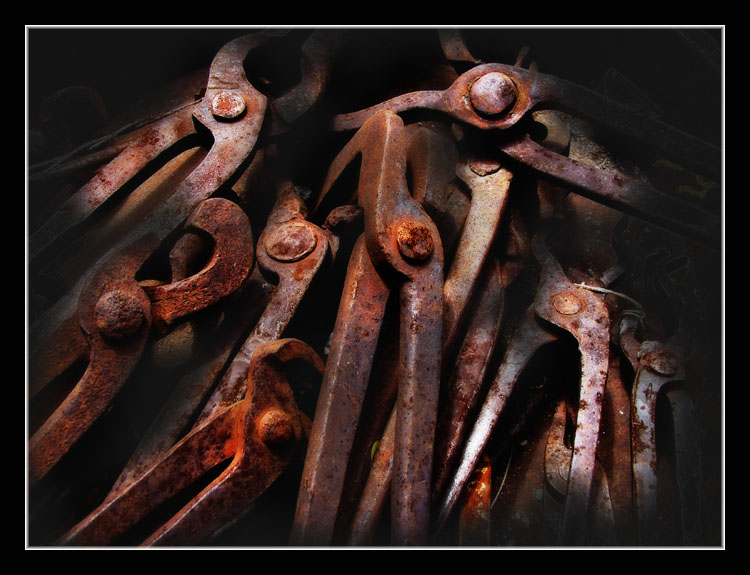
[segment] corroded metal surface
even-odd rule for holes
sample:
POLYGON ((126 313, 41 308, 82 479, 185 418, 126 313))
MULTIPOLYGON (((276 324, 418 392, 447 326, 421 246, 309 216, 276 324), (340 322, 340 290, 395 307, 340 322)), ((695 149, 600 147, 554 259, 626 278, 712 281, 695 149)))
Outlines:
MULTIPOLYGON (((712 47, 683 31, 672 36, 687 58, 644 82, 633 82, 610 61, 611 51, 586 46, 584 31, 527 31, 547 52, 508 30, 270 29, 262 31, 216 30, 207 57, 186 77, 138 103, 120 87, 129 109, 110 125, 105 102, 90 86, 57 89, 30 122, 29 169, 27 436, 28 542, 33 546, 551 546, 716 545, 721 543, 721 342, 722 154, 715 120, 721 76, 708 64, 712 47), (680 119, 674 102, 694 108, 680 119)), ((664 31, 637 37, 630 50, 658 37, 660 49, 670 46, 664 31)), ((143 69, 159 58, 144 45, 143 69)), ((628 36, 609 29, 599 41, 628 36)))

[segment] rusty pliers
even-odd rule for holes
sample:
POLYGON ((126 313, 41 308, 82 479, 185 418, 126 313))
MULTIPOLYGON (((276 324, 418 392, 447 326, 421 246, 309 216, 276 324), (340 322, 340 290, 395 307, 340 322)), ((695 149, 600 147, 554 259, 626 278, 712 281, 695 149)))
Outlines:
POLYGON ((374 113, 381 110, 403 112, 414 109, 425 109, 440 112, 479 129, 504 132, 497 140, 498 149, 508 157, 539 172, 572 186, 576 192, 653 224, 689 237, 713 247, 720 245, 721 233, 721 217, 702 206, 680 200, 659 190, 645 179, 616 173, 600 167, 579 162, 545 148, 533 140, 520 123, 533 109, 549 106, 570 110, 647 146, 656 146, 659 153, 713 178, 720 176, 721 150, 648 116, 636 114, 632 110, 593 91, 552 76, 509 65, 493 63, 475 66, 457 78, 448 89, 406 93, 366 109, 336 116, 333 121, 333 130, 350 130, 359 126, 374 113))
POLYGON ((365 230, 352 255, 334 331, 304 469, 291 541, 298 544, 329 544, 332 538, 348 459, 366 388, 388 296, 397 286, 401 309, 394 483, 392 491, 393 537, 395 544, 415 544, 425 541, 428 535, 432 454, 440 372, 440 355, 442 327, 442 247, 436 226, 410 194, 406 178, 406 146, 402 120, 395 114, 387 111, 375 115, 357 132, 332 163, 322 189, 321 198, 325 196, 348 165, 361 155, 357 201, 364 211, 365 230))
MULTIPOLYGON (((193 116, 212 132, 213 144, 205 158, 150 217, 114 246, 30 332, 31 365, 41 368, 31 374, 30 387, 32 395, 86 354, 90 354, 89 368, 74 390, 30 440, 30 476, 32 485, 45 475, 103 412, 137 363, 147 339, 153 312, 164 306, 159 301, 176 300, 177 316, 185 315, 216 301, 220 294, 204 297, 199 291, 212 292, 211 278, 203 278, 201 285, 181 283, 169 296, 167 288, 155 288, 150 295, 134 280, 136 273, 162 242, 232 176, 253 151, 264 117, 266 98, 252 87, 246 79, 242 63, 248 52, 262 40, 263 36, 249 35, 224 45, 211 65, 205 99, 193 111, 193 116), (203 301, 190 303, 191 297, 203 301), (94 408, 84 408, 93 401, 94 408)), ((32 244, 41 250, 66 230, 76 225, 135 175, 146 163, 163 152, 162 135, 134 143, 135 149, 147 148, 141 156, 128 149, 110 164, 119 177, 110 180, 99 176, 71 200, 73 218, 63 209, 60 222, 55 219, 39 232, 32 244)), ((215 228, 224 218, 208 217, 208 231, 231 242, 243 241, 242 255, 230 257, 225 266, 238 281, 224 283, 224 296, 233 291, 241 284, 252 263, 252 239, 247 218, 236 205, 228 209, 235 219, 244 220, 244 229, 220 232, 215 228)), ((186 134, 181 131, 166 140, 170 145, 186 134)), ((206 205, 226 206, 232 202, 217 199, 206 205)), ((168 118, 165 122, 170 127, 175 120, 168 118)))
MULTIPOLYGON (((290 181, 283 181, 278 186, 278 197, 255 249, 257 261, 263 271, 272 272, 279 280, 270 294, 256 323, 238 349, 237 344, 247 329, 246 320, 239 321, 215 354, 183 378, 158 416, 149 429, 112 489, 111 495, 135 479, 174 445, 184 432, 187 423, 195 420, 195 425, 200 425, 219 411, 241 400, 246 394, 248 369, 255 350, 261 345, 279 339, 289 324, 312 283, 318 275, 330 253, 331 234, 306 220, 307 209, 290 181)), ((254 312, 255 302, 250 302, 241 309, 250 308, 254 312)))
POLYGON ((155 248, 154 236, 150 234, 106 258, 84 287, 79 298, 77 314, 61 324, 55 334, 59 339, 58 344, 42 350, 44 360, 32 364, 30 383, 32 396, 83 357, 88 357, 88 367, 74 388, 29 440, 29 463, 30 485, 35 485, 68 451, 106 409, 125 383, 141 356, 153 325, 155 330, 166 330, 179 319, 211 305, 238 289, 245 280, 252 266, 253 252, 249 219, 237 205, 225 199, 213 198, 201 203, 186 224, 187 228, 209 234, 214 242, 213 254, 206 266, 196 274, 166 285, 140 285, 135 278, 136 273, 155 248))
MULTIPOLYGON (((691 329, 683 319, 669 336, 639 338, 639 332, 647 328, 632 315, 625 315, 620 322, 619 345, 635 372, 631 396, 631 442, 634 507, 637 521, 639 543, 645 545, 659 545, 664 539, 660 527, 659 512, 660 500, 665 494, 664 482, 659 480, 659 461, 657 441, 667 444, 667 440, 661 437, 664 426, 657 426, 657 401, 661 396, 667 399, 671 411, 673 432, 670 439, 673 443, 680 524, 680 542, 690 545, 699 539, 701 530, 700 517, 700 449, 692 416, 692 401, 683 384, 696 376, 689 372, 689 353, 692 343, 691 329)), ((673 307, 683 306, 674 288, 674 271, 669 266, 689 267, 683 258, 670 256, 668 252, 662 251, 655 256, 656 262, 652 269, 655 281, 668 297, 673 307)), ((644 316, 646 321, 660 313, 649 309, 644 316)))
MULTIPOLYGON (((39 257, 63 240, 112 201, 113 197, 147 173, 155 162, 163 162, 180 149, 186 139, 201 131, 211 135, 210 149, 200 163, 149 217, 116 243, 78 283, 32 330, 30 340, 32 373, 30 386, 32 396, 91 349, 94 380, 100 381, 110 366, 114 370, 105 394, 98 390, 98 408, 76 418, 72 412, 60 413, 31 439, 32 483, 47 472, 109 403, 137 362, 149 331, 148 321, 154 316, 163 328, 186 314, 207 306, 221 296, 205 277, 201 285, 181 283, 176 289, 160 286, 154 288, 137 284, 134 278, 141 266, 198 206, 234 177, 251 156, 265 119, 267 99, 248 82, 243 65, 247 54, 278 33, 271 31, 244 36, 228 43, 215 56, 210 69, 205 94, 201 101, 175 112, 148 129, 131 143, 63 206, 30 240, 31 259, 39 257), (105 280, 110 286, 109 293, 129 293, 128 298, 107 297, 98 290, 105 280), (126 330, 129 347, 111 345, 126 330), (114 324, 105 328, 114 334, 101 338, 102 329, 96 322, 114 324), (172 317, 161 311, 170 306, 176 310, 172 317), (70 439, 60 442, 59 432, 70 439), (59 430, 49 436, 51 428, 59 430), (101 297, 107 302, 96 304, 101 297)), ((225 295, 237 289, 253 264, 252 236, 248 231, 237 228, 233 231, 215 230, 222 243, 243 241, 242 255, 229 258, 234 274, 243 278, 238 282, 212 276, 225 295)), ((317 100, 325 85, 323 77, 312 91, 305 89, 306 98, 302 101, 291 93, 294 111, 286 114, 288 99, 281 98, 276 114, 291 121, 317 100)), ((308 70, 308 75, 325 67, 320 61, 308 70)), ((87 375, 82 382, 89 386, 93 378, 87 375)))
POLYGON ((573 456, 571 460, 565 509, 560 536, 562 544, 580 544, 583 540, 587 510, 591 493, 604 387, 607 375, 609 352, 609 312, 600 295, 579 286, 567 278, 560 265, 546 246, 547 231, 543 230, 534 235, 533 251, 542 268, 542 274, 534 302, 527 312, 511 340, 469 437, 466 442, 459 467, 453 476, 440 506, 438 528, 443 525, 452 511, 466 483, 473 472, 498 420, 506 405, 518 378, 536 352, 542 347, 557 340, 560 334, 553 326, 570 333, 578 342, 581 353, 581 374, 578 416, 573 456))
POLYGON ((323 362, 314 350, 299 340, 284 339, 262 344, 255 349, 248 371, 247 393, 243 399, 218 411, 181 440, 135 480, 122 488, 114 497, 109 498, 62 537, 59 543, 65 545, 106 545, 118 540, 150 513, 224 462, 229 461, 229 465, 181 509, 142 541, 142 545, 186 545, 199 543, 230 521, 240 516, 281 474, 304 441, 309 422, 306 415, 299 410, 283 367, 291 360, 303 360, 320 373, 323 369, 323 362))

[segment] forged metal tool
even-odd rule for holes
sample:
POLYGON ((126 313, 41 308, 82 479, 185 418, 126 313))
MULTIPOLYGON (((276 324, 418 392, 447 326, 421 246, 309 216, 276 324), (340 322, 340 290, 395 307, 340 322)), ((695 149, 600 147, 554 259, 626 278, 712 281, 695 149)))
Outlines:
POLYGON ((432 467, 432 451, 440 371, 440 357, 434 352, 441 347, 442 309, 442 248, 436 227, 410 195, 406 183, 406 146, 402 121, 394 113, 385 112, 376 115, 359 130, 332 163, 321 193, 322 198, 351 161, 361 154, 361 166, 357 196, 365 217, 365 233, 354 252, 332 342, 316 413, 300 490, 292 542, 300 544, 324 544, 330 541, 334 527, 346 464, 369 376, 370 367, 393 274, 400 293, 401 318, 394 482, 392 490, 393 540, 395 544, 415 544, 425 541, 429 530, 429 490, 432 467))
POLYGON ((446 277, 444 288, 444 351, 452 350, 458 331, 463 323, 463 315, 470 297, 474 290, 492 244, 498 233, 507 203, 512 174, 495 159, 484 159, 475 157, 459 163, 456 169, 457 176, 468 185, 471 193, 471 204, 451 267, 446 277))
MULTIPOLYGON (((85 338, 77 337, 49 350, 38 370, 32 370, 30 384, 32 396, 81 357, 89 356, 88 368, 72 391, 34 434, 29 441, 29 461, 30 485, 34 485, 52 468, 105 410, 122 387, 141 356, 152 325, 158 330, 165 330, 178 319, 210 306, 239 288, 250 271, 253 252, 250 225, 243 211, 235 203, 217 198, 204 201, 186 222, 186 228, 206 232, 215 242, 213 255, 202 271, 169 285, 141 286, 135 281, 135 274, 155 247, 154 234, 149 234, 131 246, 107 259, 83 290, 80 297, 78 322, 85 338)), ((60 327, 61 337, 78 329, 75 321, 69 321, 60 327)))
POLYGON ((417 108, 439 111, 481 129, 507 129, 515 125, 532 109, 541 104, 550 105, 572 110, 637 140, 656 146, 665 153, 715 176, 720 164, 720 150, 648 116, 635 114, 631 109, 593 91, 558 78, 518 67, 495 63, 479 65, 462 74, 447 90, 415 92, 401 95, 361 111, 335 116, 333 130, 349 130, 359 127, 375 112, 387 109, 398 113, 417 108))
MULTIPOLYGON (((548 433, 544 458, 544 470, 545 486, 543 502, 544 508, 545 527, 550 541, 556 541, 560 532, 564 516, 566 494, 568 490, 568 479, 571 461, 573 454, 573 448, 566 445, 565 440, 567 409, 564 399, 556 408, 551 427, 548 433)), ((597 460, 592 481, 592 499, 587 519, 589 525, 584 542, 590 545, 612 545, 616 541, 615 530, 615 521, 608 479, 597 460)))
MULTIPOLYGON (((173 231, 177 229, 202 201, 207 199, 232 176, 252 152, 262 124, 266 103, 265 97, 251 87, 245 78, 242 62, 247 52, 258 44, 260 37, 252 35, 230 42, 217 54, 212 65, 206 95, 201 104, 194 112, 194 117, 211 131, 213 143, 209 152, 201 163, 178 187, 162 205, 126 237, 120 241, 60 300, 30 330, 29 348, 32 365, 50 363, 41 359, 50 354, 56 355, 71 352, 62 348, 72 342, 79 345, 84 341, 76 322, 78 301, 85 287, 107 260, 126 253, 138 238, 150 237, 151 251, 155 250, 173 231), (226 106, 232 100, 236 105, 234 117, 226 106)), ((137 256, 142 264, 150 252, 137 256)))
MULTIPOLYGON (((471 316, 467 330, 447 385, 445 403, 439 416, 436 431, 433 473, 431 492, 433 501, 437 500, 442 492, 459 455, 469 415, 474 409, 501 328, 505 290, 520 270, 520 263, 512 258, 523 255, 525 239, 522 231, 511 221, 508 251, 514 252, 502 267, 497 261, 488 261, 477 285, 480 295, 471 316)), ((371 543, 390 489, 394 443, 393 417, 391 417, 381 438, 353 521, 348 542, 352 545, 365 545, 371 543)), ((471 255, 483 262, 490 246, 486 243, 485 250, 472 250, 471 255)), ((477 240, 468 240, 465 245, 483 245, 484 235, 477 240)), ((446 316, 444 330, 451 328, 450 316, 446 316)), ((444 361, 448 348, 444 340, 443 349, 444 361)), ((461 309, 468 304, 468 297, 461 303, 461 309)), ((471 262, 471 258, 465 257, 465 262, 471 262)))
POLYGON ((657 498, 658 492, 656 438, 656 401, 662 385, 681 380, 684 376, 684 360, 681 352, 674 344, 651 341, 644 342, 639 346, 633 343, 637 321, 627 315, 621 322, 620 337, 624 349, 638 348, 635 354, 626 352, 636 372, 632 395, 632 448, 634 483, 634 496, 641 544, 651 545, 659 543, 657 498))
MULTIPOLYGON (((715 179, 720 175, 721 157, 720 150, 648 116, 635 114, 632 110, 595 92, 560 79, 521 68, 499 64, 481 64, 464 73, 447 90, 406 93, 367 109, 334 117, 333 130, 349 130, 358 127, 375 112, 386 109, 398 112, 421 108, 441 112, 483 130, 507 130, 516 125, 533 109, 541 105, 550 105, 571 110, 647 146, 657 146, 657 152, 715 179)), ((720 243, 721 225, 719 216, 694 203, 682 201, 660 191, 645 180, 628 177, 574 161, 538 145, 525 132, 497 140, 499 150, 523 164, 575 187, 578 192, 671 231, 686 235, 716 248, 720 243)))
POLYGON ((307 209, 291 182, 280 183, 279 195, 257 244, 257 258, 260 266, 278 277, 278 284, 267 306, 252 332, 235 355, 226 373, 201 413, 197 423, 202 422, 218 410, 232 404, 244 397, 246 374, 250 360, 257 346, 279 338, 291 320, 329 253, 330 234, 317 226, 306 220, 307 209))
POLYGON ((185 180, 163 208, 158 211, 150 225, 161 235, 171 231, 196 205, 196 198, 205 199, 207 191, 212 193, 233 174, 252 151, 260 131, 266 109, 266 98, 247 82, 242 64, 247 54, 269 38, 269 33, 258 33, 242 37, 227 44, 218 52, 212 63, 205 94, 201 101, 166 117, 133 142, 72 197, 47 223, 30 238, 29 253, 32 260, 62 235, 68 234, 106 204, 116 193, 137 176, 154 160, 164 160, 171 148, 177 148, 189 136, 197 133, 194 121, 211 133, 210 152, 198 168, 185 180))
POLYGON ((65 545, 104 545, 116 540, 156 508, 205 475, 222 462, 230 461, 230 465, 175 515, 147 538, 143 546, 198 543, 247 509, 282 473, 304 438, 306 416, 298 409, 290 386, 283 371, 283 363, 300 358, 322 373, 324 363, 311 348, 299 340, 285 339, 261 345, 256 349, 250 365, 246 396, 242 400, 223 409, 191 432, 142 475, 112 498, 108 499, 62 538, 59 543, 65 545))
POLYGON ((237 343, 246 333, 247 326, 240 322, 233 331, 234 333, 211 360, 183 379, 129 461, 110 493, 115 493, 149 467, 184 434, 187 422, 195 420, 195 425, 199 425, 220 410, 241 400, 246 391, 247 372, 251 358, 258 346, 280 338, 330 253, 330 234, 306 220, 307 210, 290 181, 279 183, 278 197, 256 249, 258 264, 265 271, 272 273, 279 279, 252 330, 237 350, 237 343))
MULTIPOLYGON (((682 321, 671 336, 658 340, 639 341, 636 335, 640 327, 635 317, 626 314, 620 322, 620 346, 635 371, 631 403, 631 443, 633 474, 633 495, 638 525, 639 542, 644 545, 659 545, 662 541, 659 519, 659 502, 660 488, 657 470, 658 459, 657 446, 657 400, 662 394, 667 397, 672 416, 676 477, 680 514, 682 518, 680 540, 687 544, 694 542, 700 530, 700 475, 699 471, 700 452, 691 415, 692 407, 689 395, 677 386, 688 378, 686 367, 690 338, 687 326, 682 321)), ((674 293, 667 271, 669 265, 680 258, 671 259, 668 254, 662 253, 656 263, 655 274, 659 287, 667 291, 673 304, 678 305, 679 299, 674 293)), ((649 311, 646 318, 652 317, 654 312, 649 311)))
POLYGON ((548 327, 554 325, 571 334, 578 341, 581 354, 581 375, 578 420, 561 536, 561 542, 567 544, 580 544, 585 530, 585 519, 590 497, 604 386, 607 372, 609 349, 609 313, 600 296, 578 286, 568 279, 545 245, 547 233, 538 232, 533 241, 533 251, 542 268, 542 275, 534 303, 512 339, 470 436, 467 440, 459 467, 450 483, 448 491, 441 505, 438 525, 442 526, 447 519, 479 459, 496 423, 504 408, 518 376, 534 354, 542 346, 555 340, 558 335, 548 327))

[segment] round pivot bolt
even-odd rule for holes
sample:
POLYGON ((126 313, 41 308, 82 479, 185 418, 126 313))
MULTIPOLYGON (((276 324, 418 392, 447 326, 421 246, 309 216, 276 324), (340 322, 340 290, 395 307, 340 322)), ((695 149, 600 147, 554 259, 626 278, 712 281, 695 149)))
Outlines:
POLYGON ((583 305, 580 299, 574 294, 570 292, 563 292, 555 295, 552 299, 553 306, 558 313, 565 315, 574 315, 582 309, 583 305))
POLYGON ((294 431, 292 421, 289 415, 284 411, 277 409, 270 409, 261 416, 258 423, 257 429, 260 439, 267 444, 280 444, 288 442, 293 437, 294 431))
POLYGON ((283 262, 292 262, 300 260, 310 254, 317 247, 317 235, 307 225, 300 223, 288 223, 277 228, 270 233, 266 237, 264 241, 264 246, 269 256, 278 261, 283 262))
POLYGON ((498 160, 490 158, 472 158, 469 162, 469 167, 473 173, 483 177, 496 173, 500 170, 502 166, 498 160))
POLYGON ((397 243, 399 251, 404 258, 415 260, 424 260, 430 257, 434 250, 434 244, 429 230, 424 224, 412 222, 404 222, 399 226, 397 234, 397 243))
POLYGON ((102 335, 111 339, 121 340, 134 335, 140 328, 145 318, 145 312, 139 300, 134 295, 117 290, 103 294, 99 299, 95 307, 95 319, 96 325, 102 335))
POLYGON ((230 120, 235 119, 244 113, 246 106, 244 99, 240 95, 230 92, 221 92, 215 95, 211 103, 211 109, 214 116, 221 119, 230 120))
POLYGON ((487 116, 496 116, 502 113, 510 107, 514 102, 516 98, 516 88, 514 82, 507 76, 499 72, 490 72, 480 77, 471 85, 470 92, 470 100, 472 105, 477 112, 487 116))
POLYGON ((667 350, 661 349, 647 354, 642 359, 642 363, 650 370, 658 375, 666 377, 674 376, 679 371, 679 362, 676 356, 667 350))

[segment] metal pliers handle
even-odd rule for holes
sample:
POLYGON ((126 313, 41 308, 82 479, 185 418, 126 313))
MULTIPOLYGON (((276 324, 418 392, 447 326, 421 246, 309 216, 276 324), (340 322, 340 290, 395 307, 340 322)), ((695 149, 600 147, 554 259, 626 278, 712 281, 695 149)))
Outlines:
POLYGON ((365 233, 351 260, 350 274, 354 274, 353 293, 342 298, 316 414, 300 491, 292 541, 299 543, 322 543, 332 537, 346 466, 369 375, 369 371, 389 291, 396 285, 400 295, 401 319, 398 374, 397 427, 392 495, 393 507, 393 540, 398 544, 414 544, 425 541, 428 536, 432 455, 440 374, 440 352, 442 341, 442 247, 436 226, 409 193, 406 176, 406 144, 402 120, 394 112, 386 111, 374 115, 353 137, 332 163, 321 193, 323 198, 351 161, 361 156, 357 201, 364 211, 365 233), (373 297, 364 297, 362 290, 369 291, 372 285, 373 297), (349 420, 348 427, 340 425, 342 417, 349 420), (364 332, 359 340, 355 332, 364 332))

